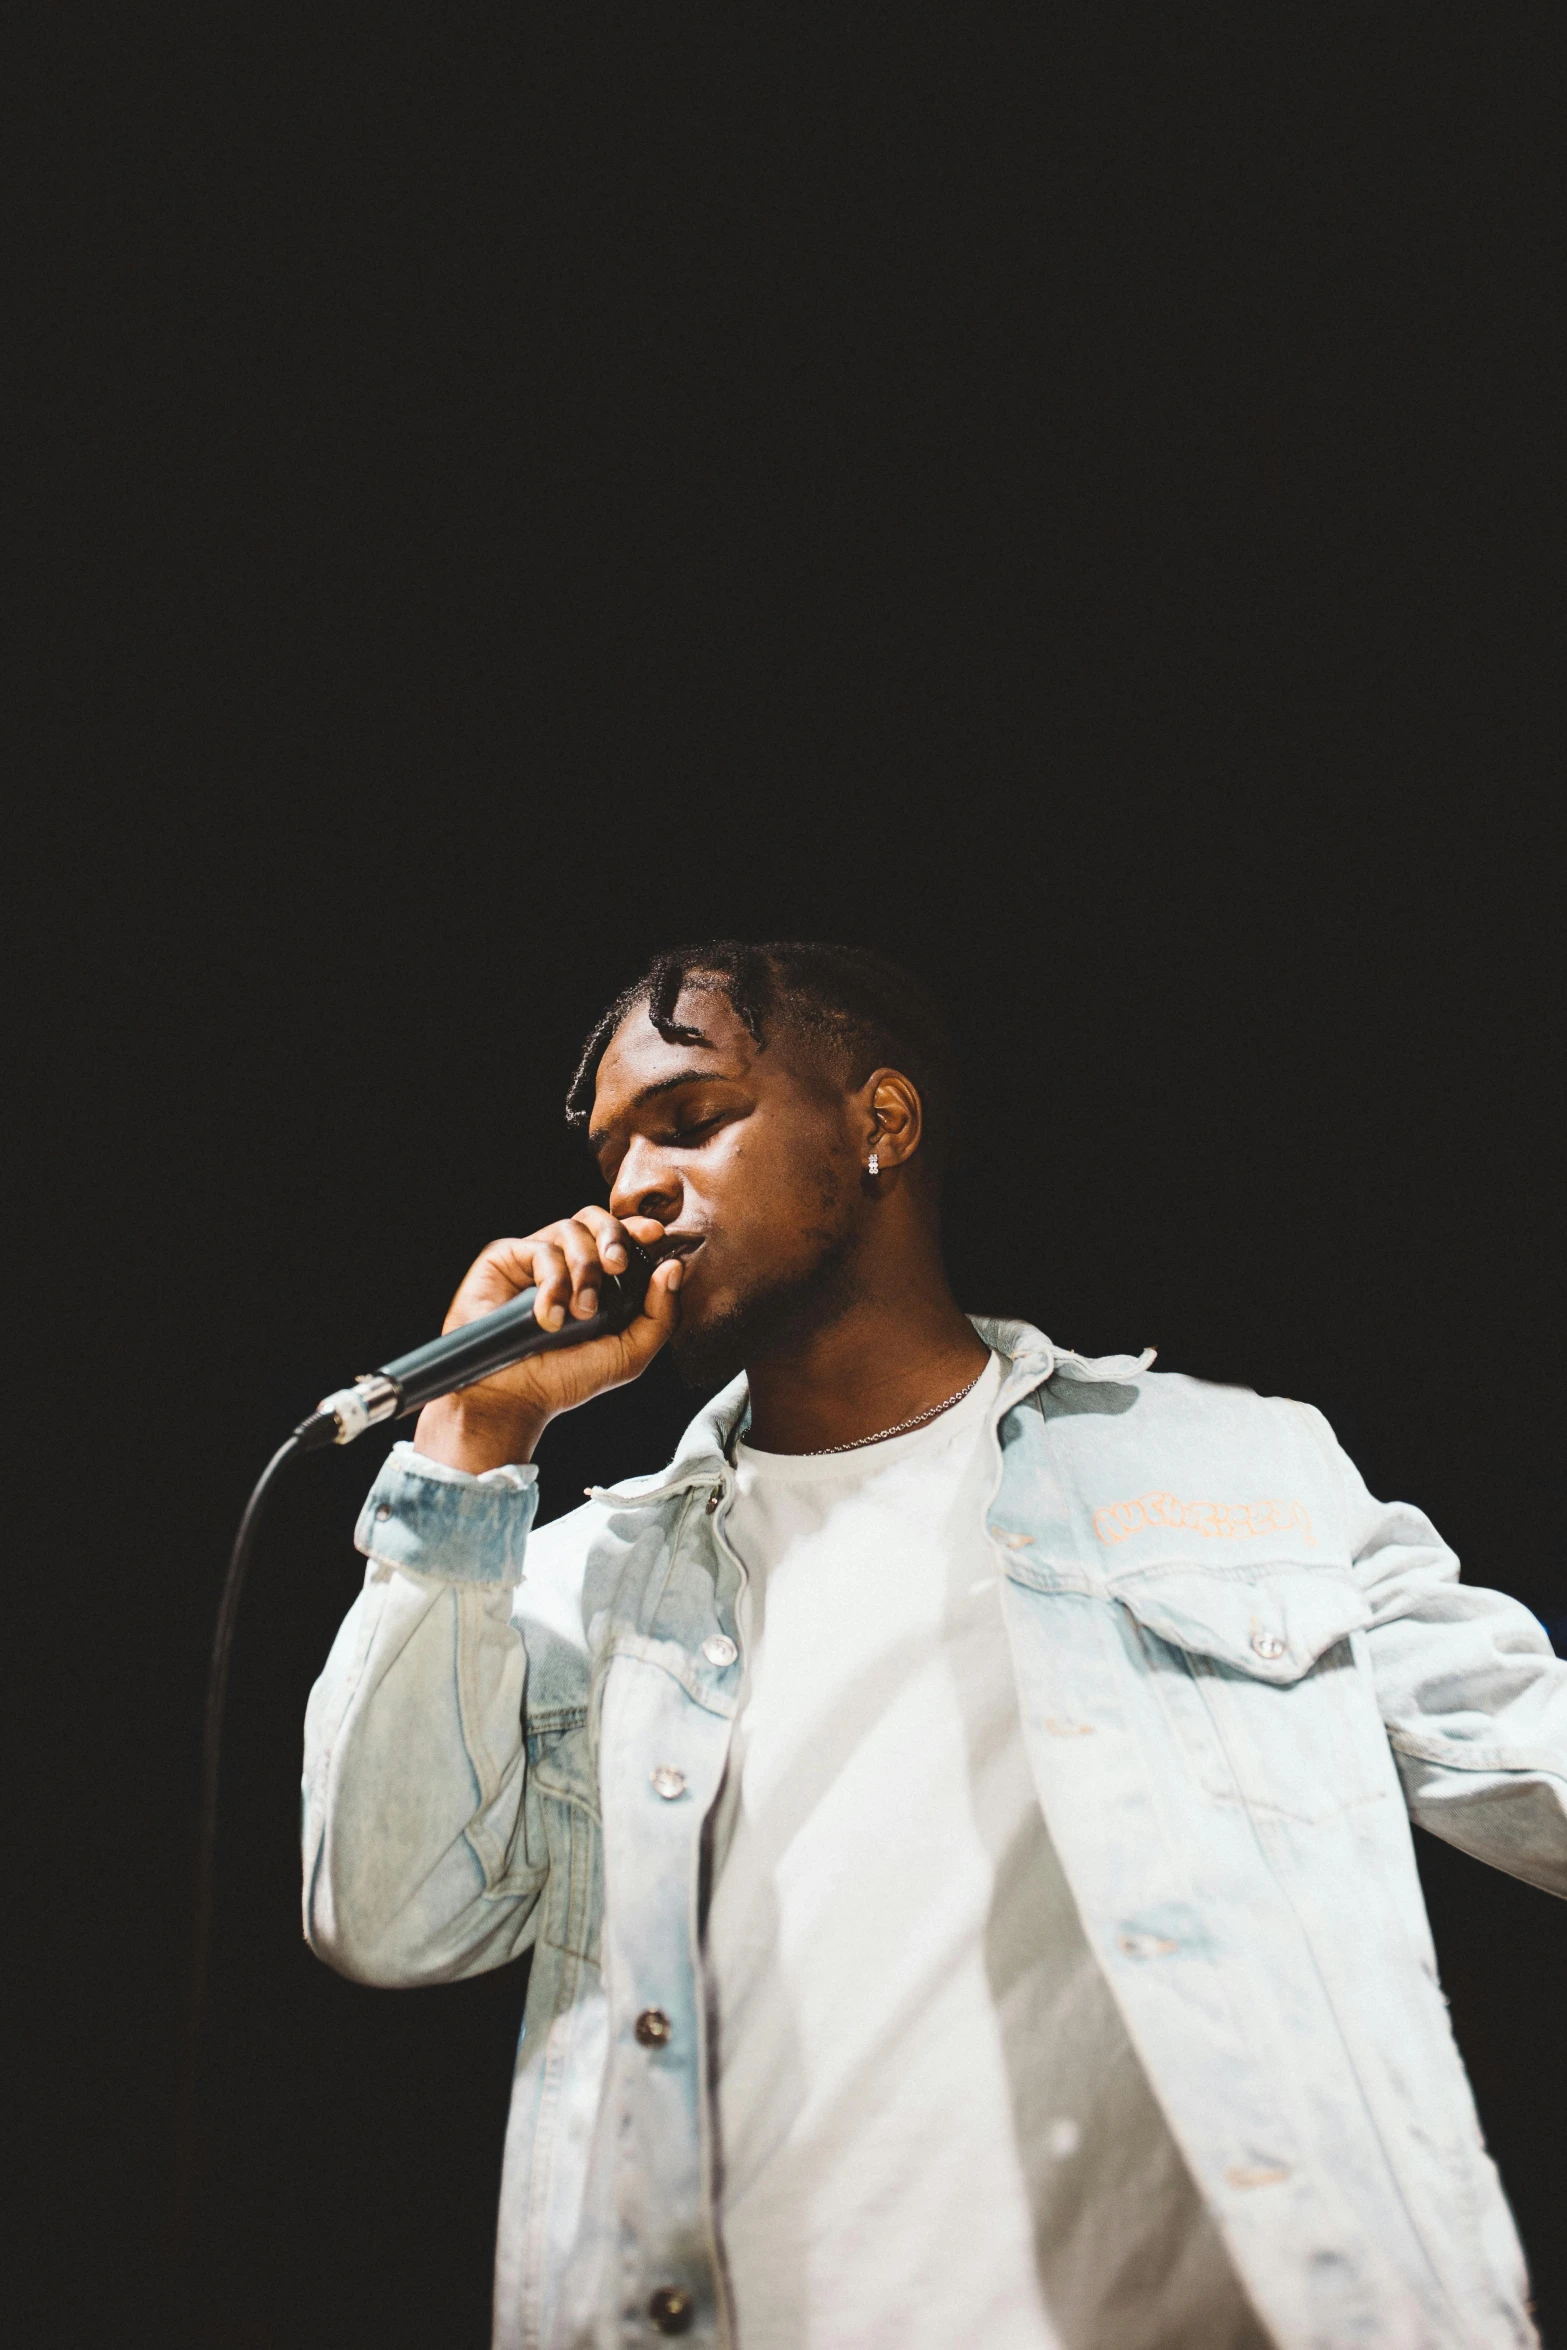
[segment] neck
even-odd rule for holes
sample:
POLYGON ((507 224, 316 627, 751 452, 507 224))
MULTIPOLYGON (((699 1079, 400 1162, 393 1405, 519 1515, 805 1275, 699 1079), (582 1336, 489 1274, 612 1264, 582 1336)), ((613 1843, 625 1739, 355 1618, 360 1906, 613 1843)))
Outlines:
POLYGON ((865 1441, 943 1402, 974 1381, 984 1367, 988 1351, 951 1294, 933 1235, 927 1247, 888 1265, 863 1267, 851 1301, 827 1326, 792 1336, 747 1365, 752 1414, 747 1439, 763 1450, 795 1454, 865 1441))

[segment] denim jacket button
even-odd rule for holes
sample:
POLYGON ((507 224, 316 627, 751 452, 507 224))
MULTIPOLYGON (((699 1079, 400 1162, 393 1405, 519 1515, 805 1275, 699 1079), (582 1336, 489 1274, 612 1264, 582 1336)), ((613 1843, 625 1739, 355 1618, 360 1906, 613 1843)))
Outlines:
POLYGON ((715 1487, 710 1494, 705 1505, 706 1514, 713 1515, 717 1510, 722 1499, 722 1487, 715 1487))
POLYGON ((661 1765, 654 1768, 650 1775, 653 1789, 664 1801, 672 1801, 684 1792, 686 1784, 685 1774, 671 1766, 661 1765))
POLYGON ((390 1519, 393 1513, 390 1504, 384 1502, 377 1506, 375 1514, 378 1521, 384 1522, 390 1519))
POLYGON ((717 1667, 726 1667, 734 1663, 738 1654, 735 1643, 725 1635, 716 1634, 706 1639, 702 1645, 702 1654, 709 1663, 717 1667))
POLYGON ((1267 1661, 1274 1661, 1284 1655, 1287 1643, 1275 1634, 1259 1632, 1252 1636, 1251 1647, 1258 1657, 1267 1661))
POLYGON ((637 2016, 634 2027, 635 2036, 639 2044, 646 2047, 661 2047, 668 2044, 672 2036, 672 2026, 665 2012, 657 2008, 649 2008, 637 2016))
POLYGON ((663 2287, 654 2292, 649 2301, 649 2315, 655 2328, 662 2334, 673 2335, 687 2331, 692 2321, 694 2306, 692 2295, 677 2287, 663 2287))

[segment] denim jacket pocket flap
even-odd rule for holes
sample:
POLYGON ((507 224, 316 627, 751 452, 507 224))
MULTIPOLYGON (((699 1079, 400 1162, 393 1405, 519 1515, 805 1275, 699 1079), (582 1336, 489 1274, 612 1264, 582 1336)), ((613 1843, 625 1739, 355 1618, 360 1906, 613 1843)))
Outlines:
POLYGON ((1370 1623, 1373 1615, 1348 1569, 1259 1561, 1242 1568, 1212 1569, 1179 1565, 1141 1569, 1112 1579, 1110 1592, 1144 1628, 1176 1647, 1268 1683, 1283 1685, 1301 1680, 1327 1651, 1370 1623))

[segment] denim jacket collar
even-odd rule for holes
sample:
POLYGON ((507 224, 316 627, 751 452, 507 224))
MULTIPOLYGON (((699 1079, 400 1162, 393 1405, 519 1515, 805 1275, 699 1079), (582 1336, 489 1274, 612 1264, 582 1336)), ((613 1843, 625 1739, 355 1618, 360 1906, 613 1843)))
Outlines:
MULTIPOLYGON (((717 1393, 690 1421, 669 1464, 664 1469, 608 1486, 589 1488, 592 1499, 620 1506, 658 1501, 693 1485, 722 1479, 728 1466, 728 1448, 749 1417, 748 1385, 743 1372, 717 1393)), ((1037 1386, 1057 1374, 1078 1381, 1116 1381, 1145 1372, 1155 1359, 1155 1350, 1092 1359, 1056 1345, 1038 1329, 1022 1320, 969 1316, 977 1333, 1003 1360, 1003 1381, 997 1405, 997 1419, 1037 1386)))

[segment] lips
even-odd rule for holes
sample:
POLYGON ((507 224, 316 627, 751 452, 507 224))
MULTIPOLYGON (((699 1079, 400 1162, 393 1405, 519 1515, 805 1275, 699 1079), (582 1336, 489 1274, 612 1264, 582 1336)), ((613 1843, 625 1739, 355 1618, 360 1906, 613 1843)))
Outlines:
POLYGON ((705 1235, 666 1232, 663 1239, 656 1245, 652 1252, 658 1262, 677 1256, 686 1264, 704 1247, 705 1235))

